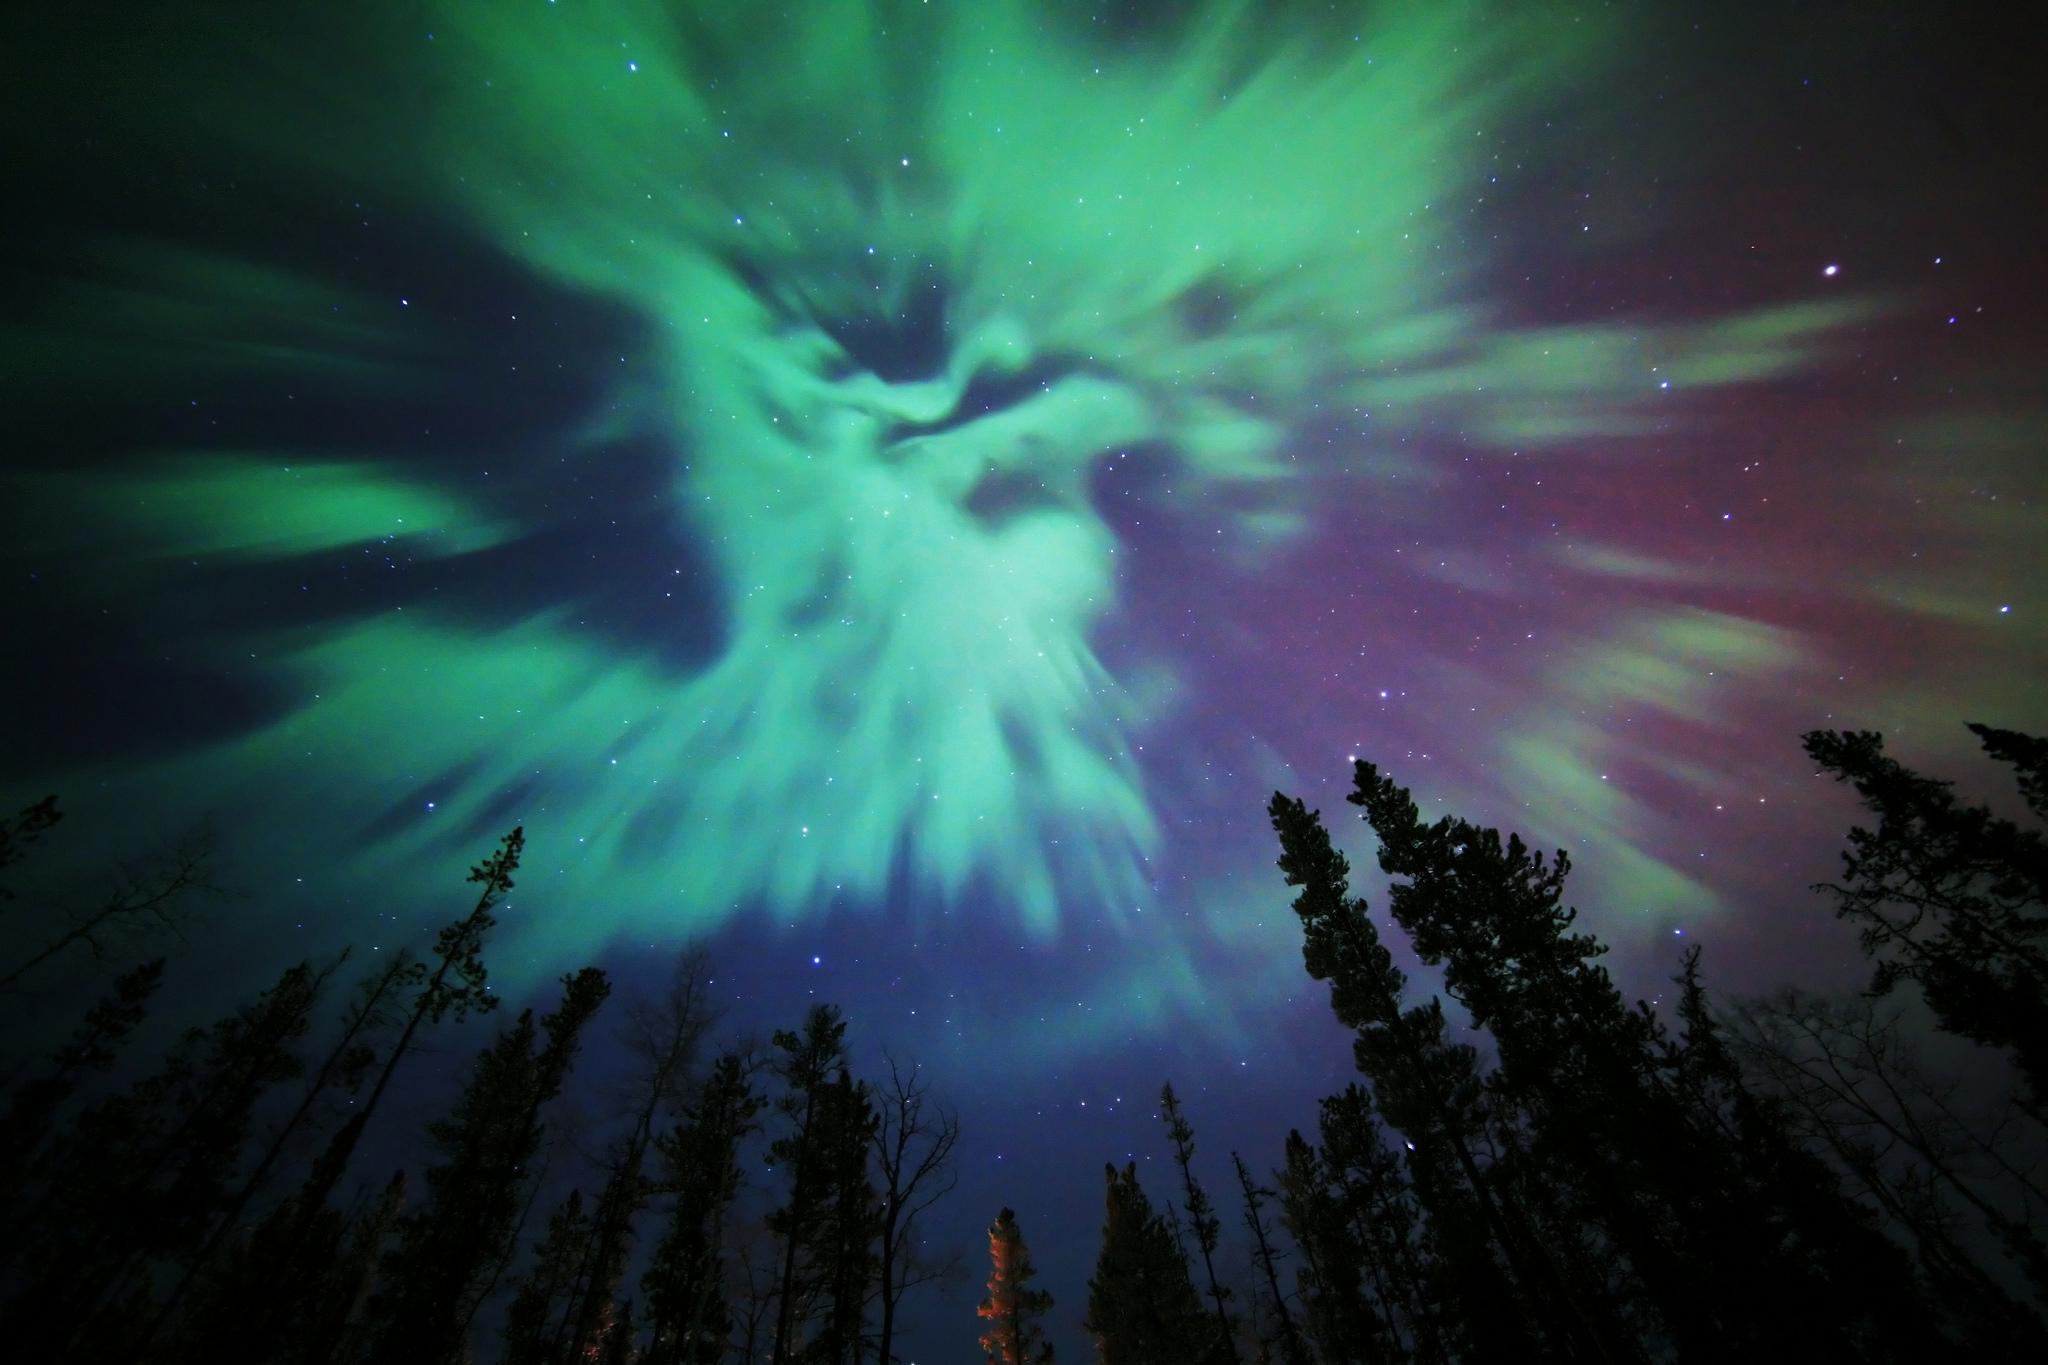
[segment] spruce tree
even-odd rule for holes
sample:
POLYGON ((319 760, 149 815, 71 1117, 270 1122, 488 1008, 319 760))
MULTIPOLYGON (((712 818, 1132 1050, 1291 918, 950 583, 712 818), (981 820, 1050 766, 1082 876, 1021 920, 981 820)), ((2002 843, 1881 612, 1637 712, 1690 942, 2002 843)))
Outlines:
POLYGON ((1312 1148, 1296 1133, 1288 1139, 1283 1204, 1308 1264, 1303 1280, 1311 1327, 1326 1352, 1356 1352, 1360 1359, 1441 1361, 1457 1353, 1486 1355, 1490 1343, 1514 1338, 1519 1326, 1512 1303, 1488 1302, 1483 1289, 1498 1282, 1440 1251, 1461 1237, 1483 1249, 1483 1231, 1469 1218, 1427 1219, 1406 1170, 1380 1124, 1368 1091, 1355 1084, 1320 1103, 1319 1146, 1312 1148))
POLYGON ((589 1257, 592 1238, 592 1220, 585 1210, 581 1189, 572 1189, 548 1221, 545 1238, 534 1247, 534 1262, 524 1276, 507 1310, 500 1334, 504 1342, 503 1365, 551 1365, 583 1355, 580 1350, 572 1357, 565 1347, 565 1333, 559 1320, 563 1303, 574 1298, 580 1276, 589 1257))
POLYGON ((1143 1194, 1133 1162, 1121 1172, 1106 1165, 1106 1210, 1101 1251, 1091 1285, 1085 1329, 1095 1337, 1102 1365, 1181 1365, 1210 1358, 1215 1333, 1193 1285, 1187 1259, 1171 1226, 1143 1194))
POLYGON ((800 1034, 778 1029, 771 1041, 782 1054, 774 1068, 785 1089, 774 1104, 784 1121, 784 1130, 769 1146, 770 1163, 782 1173, 786 1200, 769 1215, 769 1228, 777 1240, 780 1264, 775 1293, 776 1304, 770 1365, 784 1365, 793 1360, 807 1313, 822 1289, 817 1277, 830 1268, 818 1261, 839 1171, 834 1140, 833 1086, 835 1073, 843 1069, 845 1023, 836 1007, 819 1003, 809 1010, 800 1034))
POLYGON ((565 979, 562 1003, 537 1026, 529 1009, 481 1055, 452 1113, 428 1129, 442 1160, 423 1174, 428 1196, 424 1206, 401 1221, 398 1246, 385 1258, 380 1289, 368 1309, 377 1328, 375 1353, 381 1365, 447 1365, 465 1355, 471 1322, 514 1238, 543 1130, 543 1110, 560 1091, 572 1065, 581 1033, 610 991, 603 972, 589 967, 565 979))
POLYGON ((1217 1328, 1213 1356, 1232 1365, 1237 1365, 1234 1321, 1226 1306, 1233 1292, 1221 1284, 1215 1269, 1214 1258, 1219 1245, 1221 1223, 1191 1166, 1195 1149, 1193 1131, 1181 1111, 1178 1100, 1169 1082, 1161 1088, 1161 1116, 1174 1147, 1174 1158, 1181 1175, 1185 1210, 1202 1259, 1209 1295, 1214 1305, 1217 1328))
POLYGON ((753 1089, 751 1057, 734 1050, 719 1056, 695 1099, 685 1108, 685 1121, 659 1140, 660 1188, 670 1200, 665 1227, 641 1284, 652 1324, 644 1365, 714 1365, 725 1356, 735 1322, 726 1295, 725 1233, 728 1215, 744 1178, 738 1162, 739 1147, 767 1102, 753 1089))
POLYGON ((869 1161, 878 1126, 868 1087, 842 1067, 830 1090, 823 1135, 829 1184, 814 1255, 819 1264, 816 1281, 821 1307, 819 1331, 804 1355, 820 1365, 858 1365, 867 1347, 867 1310, 877 1275, 876 1242, 880 1224, 878 1199, 869 1174, 869 1161))
POLYGON ((1301 1260, 1295 1275, 1307 1333, 1323 1365, 1344 1365, 1400 1359, 1394 1339, 1395 1326, 1386 1319, 1389 1305, 1370 1291, 1365 1271, 1366 1255, 1358 1229, 1349 1217, 1345 1191, 1316 1148, 1295 1129, 1287 1136, 1280 1190, 1285 1224, 1301 1260))
MULTIPOLYGON (((1917 984, 1944 1028, 1983 1045, 2008 1051, 2030 1083, 2036 1107, 2048 1107, 2048 846, 2040 829, 2024 829, 1988 809, 1959 803, 1949 782, 1923 777, 1886 755, 1877 732, 1813 732, 1804 736, 1805 751, 1827 772, 1854 787, 1879 824, 1875 831, 1852 828, 1841 881, 1824 887, 1835 899, 1837 914, 1860 924, 1864 949, 1878 960, 1871 990, 1881 995, 1907 979, 1917 984)), ((2048 819, 2048 739, 1974 724, 1969 727, 1992 758, 2015 767, 2020 794, 2038 819, 2048 819)))
MULTIPOLYGON (((1270 1344, 1277 1341, 1283 1365, 1308 1365, 1305 1347, 1280 1282, 1277 1266, 1279 1256, 1272 1243, 1272 1226, 1263 1211, 1265 1200, 1276 1197, 1276 1192, 1257 1184, 1241 1156, 1233 1151, 1232 1160, 1240 1184, 1245 1224, 1253 1240, 1255 1272, 1263 1280, 1270 1311, 1279 1325, 1276 1333, 1260 1332, 1263 1359, 1270 1359, 1270 1344)), ((1258 1303, 1258 1289, 1255 1285, 1252 1301, 1255 1311, 1258 1303)))
MULTIPOLYGON (((161 986, 165 961, 159 958, 127 971, 115 981, 112 992, 90 1008, 68 1041, 50 1059, 47 1069, 16 1086, 0 1119, 0 1242, 10 1247, 21 1246, 26 1197, 56 1114, 88 1076, 107 1071, 120 1049, 144 1018, 148 1001, 161 986)), ((0 1256, 0 1265, 13 1264, 11 1255, 0 1256)))
POLYGON ((522 1278, 506 1328, 508 1357, 530 1362, 583 1361, 598 1352, 599 1338, 612 1339, 620 1332, 617 1292, 636 1238, 636 1223, 656 1188, 645 1167, 660 1122, 686 1089, 698 1045, 713 1019, 706 993, 710 957, 699 947, 680 955, 667 990, 655 1005, 637 1005, 631 1012, 628 1045, 638 1065, 626 1128, 609 1146, 603 1162, 604 1184, 588 1215, 583 1215, 581 1191, 573 1191, 537 1252, 533 1273, 522 1278))
POLYGON ((1504 1358, 1552 1351, 1610 1357, 1587 1323, 1582 1304, 1566 1282, 1517 1193, 1495 1170, 1496 1158, 1518 1141, 1515 1129, 1497 1110, 1482 1081, 1476 1050, 1450 1040, 1440 1000, 1402 1009, 1405 980, 1369 917, 1365 901, 1349 896, 1349 861, 1332 845, 1317 813, 1276 791, 1268 811, 1282 847, 1281 868, 1288 884, 1302 888, 1292 907, 1304 926, 1304 961, 1311 978, 1330 982, 1332 1009, 1340 1023, 1355 1030, 1354 1059, 1373 1085, 1375 1108, 1403 1138, 1414 1196, 1429 1218, 1447 1292, 1471 1309, 1462 1322, 1479 1352, 1504 1358))
POLYGON ((188 1262, 232 1197, 238 1166, 257 1106, 276 1085, 302 1073, 295 1051, 322 983, 321 975, 301 963, 253 1002, 206 1030, 191 1030, 159 1070, 120 1093, 86 1106, 67 1131, 27 1164, 31 1190, 13 1248, 24 1273, 18 1291, 0 1312, 0 1336, 45 1359, 97 1360, 133 1352, 156 1313, 159 1276, 188 1262))
POLYGON ((354 1151, 403 1060, 412 1052, 420 1027, 451 1015, 460 1022, 471 1011, 484 1015, 497 1009, 498 999, 488 991, 488 973, 482 958, 483 941, 496 922, 493 910, 515 885, 512 875, 519 867, 524 845, 523 827, 516 827, 501 840, 498 850, 471 868, 466 881, 481 886, 476 903, 467 917, 443 927, 436 939, 433 969, 408 957, 398 976, 404 985, 419 987, 399 1035, 387 1052, 366 1099, 336 1133, 314 1167, 296 1201, 301 1218, 310 1220, 338 1185, 354 1151))
POLYGON ((1425 825, 1408 793, 1360 761, 1353 796, 1380 839, 1379 865, 1394 878, 1390 910, 1426 963, 1443 965, 1446 989, 1494 1040, 1499 1063, 1484 1081, 1493 1103, 1500 1205, 1517 1212, 1539 1265, 1561 1292, 1576 1338, 1617 1359, 1666 1338, 1685 1354, 1898 1359, 1940 1346, 1905 1260, 1743 1083, 1699 1003, 1696 978, 1687 989, 1686 1033, 1674 1041, 1648 1006, 1628 1007, 1597 959, 1605 946, 1573 929, 1575 913, 1561 904, 1569 862, 1450 816, 1425 825))
POLYGON ((979 1340, 988 1365, 1051 1365, 1055 1352, 1038 1320, 1055 1305, 1051 1293, 1028 1287, 1036 1272, 1012 1210, 1005 1206, 989 1230, 991 1265, 986 1297, 977 1308, 977 1315, 991 1324, 979 1340))
MULTIPOLYGON (((65 818, 58 808, 56 795, 52 794, 25 807, 12 817, 0 817, 0 872, 18 863, 26 856, 28 849, 65 818)), ((16 900, 16 892, 0 881, 0 902, 16 900)))
POLYGON ((452 1014, 457 1019, 494 1011, 499 1001, 490 993, 481 947, 495 920, 494 910, 513 886, 523 848, 523 828, 515 828, 501 840, 498 849, 470 870, 467 881, 481 887, 470 914, 439 931, 432 968, 402 952, 364 983, 344 1023, 343 1038, 329 1055, 332 1080, 353 1092, 366 1081, 370 1089, 332 1136, 292 1196, 274 1207, 249 1235, 251 1254, 235 1255, 236 1273, 208 1276, 207 1302, 188 1311, 194 1325, 179 1329, 188 1340, 206 1339, 218 1365, 255 1365, 294 1350, 317 1351, 336 1297, 351 1298, 339 1260, 350 1253, 353 1219, 329 1204, 363 1135, 404 1060, 419 1046, 419 1030, 452 1014), (397 1037, 379 1055, 371 1040, 388 1026, 397 1026, 397 1037), (397 1003, 406 991, 413 993, 408 1006, 397 1003))

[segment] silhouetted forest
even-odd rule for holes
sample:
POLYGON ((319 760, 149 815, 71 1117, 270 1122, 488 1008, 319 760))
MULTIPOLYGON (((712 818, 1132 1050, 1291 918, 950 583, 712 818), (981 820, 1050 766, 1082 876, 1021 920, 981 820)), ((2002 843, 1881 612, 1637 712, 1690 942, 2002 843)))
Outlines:
MULTIPOLYGON (((1361 1075, 1273 1154, 1236 1154, 1212 1197, 1189 1113, 1169 1085, 1158 1101, 1169 1187, 1146 1192, 1133 1164, 1106 1167, 1104 1225, 1084 1322, 1104 1365, 1338 1365, 1411 1362, 2048 1360, 2048 1252, 2037 1213, 2048 1112, 2048 849, 2041 836, 1892 761, 1876 734, 1813 732, 1806 752, 1861 796, 1877 827, 1853 829, 1831 897, 1872 961, 1869 989, 1853 997, 1710 998, 1697 948, 1682 957, 1672 1017, 1623 998, 1563 899, 1569 860, 1453 817, 1425 823, 1407 791, 1361 760, 1350 797, 1376 835, 1391 902, 1375 920, 1318 813, 1277 792, 1269 807, 1312 978, 1326 982, 1361 1075), (1924 1063, 1920 1017, 1996 1064, 1966 1078, 1924 1063), (1395 929, 1441 977, 1443 995, 1417 1003, 1384 938, 1395 929)), ((959 1120, 908 1062, 855 1076, 839 1010, 820 1004, 765 1041, 721 1037, 705 953, 685 951, 660 998, 617 1002, 602 970, 574 971, 540 1008, 502 1020, 426 1132, 417 1170, 371 1171, 364 1140, 408 1066, 447 1020, 499 1013, 485 961, 496 910, 518 873, 524 833, 515 829, 469 874, 476 900, 421 956, 402 952, 360 973, 351 958, 289 966, 271 986, 151 1060, 128 1055, 169 968, 134 951, 213 887, 207 834, 121 867, 110 891, 0 972, 2 990, 71 955, 93 954, 112 978, 60 1048, 16 1064, 0 1127, 0 1338, 10 1358, 54 1362, 551 1363, 894 1363, 902 1302, 951 1268, 924 1254, 919 1220, 953 1188, 959 1120), (626 1085, 602 1104, 571 1084, 578 1057, 601 1045, 626 1085)), ((992 1225, 981 1351, 992 1365, 1048 1365, 1047 1312, 1018 1215, 1004 1207, 992 1225)), ((2048 740, 1973 725, 2037 818, 2048 819, 2048 740)), ((0 876, 63 820, 54 797, 0 821, 0 876)))

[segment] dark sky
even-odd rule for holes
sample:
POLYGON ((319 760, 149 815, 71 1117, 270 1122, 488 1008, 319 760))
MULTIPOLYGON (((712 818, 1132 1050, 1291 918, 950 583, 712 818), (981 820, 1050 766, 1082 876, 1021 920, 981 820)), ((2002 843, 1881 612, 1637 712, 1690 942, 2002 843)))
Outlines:
MULTIPOLYGON (((1425 802, 1573 850, 1576 900, 1628 990, 1655 998, 1687 941, 1725 990, 1853 982, 1855 946, 1806 887, 1828 873, 1851 807, 1799 755, 1803 729, 1879 727, 1900 755, 1990 790, 1961 722, 2044 727, 2043 212, 2048 166, 2039 6, 1585 4, 1529 13, 1267 3, 1219 24, 1197 5, 665 7, 660 4, 18 6, 6 16, 0 481, 5 791, 60 794, 73 817, 43 866, 53 884, 211 811, 245 890, 177 953, 172 995, 198 1014, 304 953, 418 943, 459 906, 461 867, 522 821, 534 847, 492 963, 509 994, 591 959, 647 990, 687 939, 711 946, 735 1031, 791 1025, 813 998, 844 1005, 859 1058, 916 1057, 967 1124, 960 1185, 933 1230, 980 1261, 979 1228, 1015 1206, 1076 1360, 1105 1160, 1165 1163, 1153 1097, 1169 1078, 1186 1098, 1212 1189, 1236 1148, 1263 1169, 1348 1069, 1347 1047, 1301 966, 1262 806, 1277 785, 1337 812, 1353 754, 1378 760, 1425 802)), ((972 1349, 972 1285, 924 1304, 909 1359, 972 1349)), ((56 987, 14 1009, 23 1039, 60 1022, 56 987)))

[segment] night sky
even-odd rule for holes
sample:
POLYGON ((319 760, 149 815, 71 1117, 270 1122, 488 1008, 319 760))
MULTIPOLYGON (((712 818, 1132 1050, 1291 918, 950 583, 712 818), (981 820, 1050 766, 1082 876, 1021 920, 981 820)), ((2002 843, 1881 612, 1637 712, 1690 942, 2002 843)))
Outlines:
MULTIPOLYGON (((272 4, 12 7, 0 23, 5 439, 0 441, 0 772, 9 809, 56 790, 71 816, 41 869, 58 882, 211 812, 241 888, 175 956, 170 997, 203 1014, 305 954, 418 945, 463 906, 461 870, 520 822, 531 852, 489 957, 499 989, 519 997, 588 960, 649 987, 687 939, 710 945, 733 1031, 791 1026, 813 998, 845 1006, 857 1056, 917 1058, 967 1124, 960 1186, 935 1228, 984 1273, 978 1230, 1010 1203, 1055 1296, 1061 1353, 1077 1361, 1106 1161, 1167 1162, 1153 1097, 1167 1079, 1184 1095, 1213 1191, 1234 1147, 1262 1168, 1348 1072, 1348 1042, 1307 977, 1262 808, 1276 786, 1324 806, 1363 869, 1371 843, 1341 802, 1353 754, 1381 763, 1425 804, 1571 849, 1575 901, 1629 991, 1655 999, 1691 941, 1720 990, 1845 986, 1864 968, 1810 884, 1829 874, 1852 807, 1799 753, 1801 730, 1876 727, 1907 762, 1995 789, 1961 722, 2044 730, 2047 142, 2040 15, 2002 6, 899 3, 673 4, 578 0, 305 6, 272 4)), ((920 1304, 908 1358, 968 1356, 973 1282, 920 1304)), ((22 1038, 66 1024, 68 995, 13 1002, 22 1038)), ((475 1021, 439 1041, 453 1060, 487 1036, 475 1021)))

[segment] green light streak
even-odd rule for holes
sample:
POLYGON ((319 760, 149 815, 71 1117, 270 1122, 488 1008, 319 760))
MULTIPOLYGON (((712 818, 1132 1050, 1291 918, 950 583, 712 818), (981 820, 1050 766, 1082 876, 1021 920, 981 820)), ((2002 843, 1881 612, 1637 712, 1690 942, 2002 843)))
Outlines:
MULTIPOLYGON (((1092 47, 1030 5, 530 3, 445 4, 432 23, 436 97, 419 142, 344 155, 461 219, 556 286, 605 296, 644 319, 658 344, 653 391, 632 394, 673 452, 675 518, 715 559, 730 633, 718 661, 680 682, 579 634, 567 611, 488 631, 421 609, 275 645, 319 695, 291 717, 203 760, 217 786, 256 795, 318 754, 323 804, 373 810, 425 778, 450 778, 437 812, 372 851, 372 863, 458 855, 494 820, 528 818, 552 889, 607 908, 530 932, 550 964, 626 932, 691 933, 753 903, 784 919, 881 898, 899 869, 956 903, 973 896, 1048 937, 1072 906, 1136 907, 1163 839, 1132 747, 1173 691, 1169 663, 1140 696, 1104 666, 1090 640, 1118 603, 1117 538, 1090 500, 1102 462, 1140 443, 1172 452, 1172 498, 1203 510, 1248 555, 1301 533, 1328 463, 1296 434, 1335 397, 1370 412, 1384 440, 1450 410, 1483 442, 1552 442, 1647 429, 1678 391, 1770 378, 1811 362, 1856 309, 1808 304, 1692 327, 1624 325, 1503 331, 1471 299, 1477 267, 1457 216, 1485 184, 1498 123, 1588 65, 1605 38, 1569 17, 1426 3, 1375 6, 1348 44, 1279 24, 1249 5, 1215 5, 1179 39, 1139 50, 1092 47), (853 324, 894 328, 938 286, 944 301, 942 352, 921 374, 880 374, 834 337, 853 324), (998 412, 963 410, 973 384, 1043 374, 998 412)), ((165 462, 98 495, 97 508, 169 555, 284 556, 426 530, 429 554, 494 544, 518 530, 374 464, 277 470, 250 459, 165 462)), ((225 366, 386 364, 379 332, 340 332, 320 291, 246 267, 160 261, 156 299, 212 298, 217 306, 143 306, 136 328, 202 339, 225 366)), ((1701 707, 1674 663, 1741 654, 1741 631, 1686 617, 1595 662, 1599 688, 1695 716, 1701 707)), ((1571 797, 1618 829, 1627 813, 1594 804, 1566 750, 1529 739, 1512 751, 1533 792, 1571 797)), ((1169 953, 1163 996, 1192 991, 1192 958, 1169 953)))
POLYGON ((500 543, 508 530, 450 493, 410 477, 401 468, 372 462, 346 463, 192 453, 138 461, 118 476, 45 476, 21 481, 21 486, 46 503, 45 540, 22 547, 32 554, 76 545, 82 526, 106 548, 125 548, 140 557, 200 555, 255 559, 285 558, 370 541, 402 541, 408 555, 454 555, 500 543))

